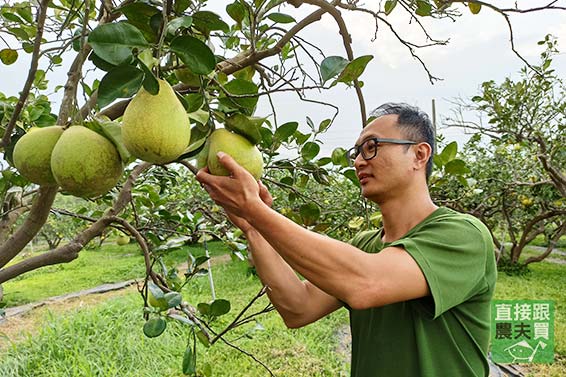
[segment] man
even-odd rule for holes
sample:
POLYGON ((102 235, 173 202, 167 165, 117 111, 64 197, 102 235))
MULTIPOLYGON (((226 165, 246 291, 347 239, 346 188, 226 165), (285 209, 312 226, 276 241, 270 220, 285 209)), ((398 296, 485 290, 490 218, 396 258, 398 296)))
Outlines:
POLYGON ((245 234, 258 273, 263 283, 269 286, 268 295, 288 327, 295 328, 309 324, 343 306, 349 309, 352 335, 351 376, 487 376, 489 372, 487 357, 490 323, 490 305, 496 278, 495 258, 490 233, 478 219, 434 205, 429 195, 427 181, 431 171, 434 137, 428 116, 416 108, 403 104, 385 104, 374 111, 375 119, 364 128, 349 155, 353 162, 364 197, 378 204, 382 214, 383 229, 360 233, 349 244, 308 231, 270 208, 271 198, 266 189, 227 155, 220 153, 220 161, 232 172, 230 177, 211 176, 205 169, 198 172, 197 177, 214 200, 226 210, 231 219, 245 234), (300 273, 306 280, 299 280, 295 272, 300 273))

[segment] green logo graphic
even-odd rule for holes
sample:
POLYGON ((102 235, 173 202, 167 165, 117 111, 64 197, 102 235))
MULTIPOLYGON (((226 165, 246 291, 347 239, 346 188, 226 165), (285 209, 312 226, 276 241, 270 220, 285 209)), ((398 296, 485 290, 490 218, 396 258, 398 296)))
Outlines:
POLYGON ((491 314, 491 351, 493 361, 500 363, 552 363, 554 359, 554 302, 547 300, 493 300, 491 314))

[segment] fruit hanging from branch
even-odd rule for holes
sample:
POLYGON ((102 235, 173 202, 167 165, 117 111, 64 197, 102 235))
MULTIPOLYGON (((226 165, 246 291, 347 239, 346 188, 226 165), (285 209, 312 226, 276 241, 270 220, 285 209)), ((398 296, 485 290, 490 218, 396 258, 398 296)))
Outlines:
POLYGON ((225 129, 217 129, 209 136, 209 146, 207 164, 209 171, 214 175, 220 175, 227 176, 231 173, 218 161, 217 153, 221 151, 229 155, 244 168, 253 175, 255 179, 260 179, 263 172, 263 160, 262 155, 256 146, 243 136, 229 131, 225 129))
POLYGON ((55 185, 56 183, 51 170, 51 154, 56 144, 63 132, 63 128, 59 126, 53 126, 42 128, 33 128, 29 130, 27 134, 20 138, 14 147, 13 156, 14 165, 19 170, 20 174, 30 181, 39 185, 55 185))
POLYGON ((64 191, 75 196, 90 198, 105 194, 118 183, 123 171, 122 161, 115 146, 106 138, 84 126, 73 126, 64 131, 53 149, 51 157, 51 169, 56 181, 64 191))
POLYGON ((122 136, 124 144, 130 153, 141 160, 157 164, 163 164, 176 160, 188 146, 190 139, 190 124, 188 116, 183 106, 176 96, 174 89, 165 81, 159 78, 159 93, 153 96, 143 88, 136 94, 124 112, 122 127, 122 136))

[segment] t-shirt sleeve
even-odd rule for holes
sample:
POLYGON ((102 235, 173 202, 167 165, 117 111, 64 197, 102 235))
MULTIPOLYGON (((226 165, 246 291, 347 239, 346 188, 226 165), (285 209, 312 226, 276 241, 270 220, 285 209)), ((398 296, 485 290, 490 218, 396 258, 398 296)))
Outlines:
POLYGON ((370 230, 366 231, 360 232, 348 241, 350 244, 369 253, 373 253, 378 251, 382 245, 379 236, 379 230, 370 230))
POLYGON ((463 217, 450 217, 427 224, 412 236, 393 242, 390 246, 402 246, 415 260, 421 269, 428 283, 434 303, 434 318, 488 288, 485 275, 488 252, 494 252, 490 239, 481 225, 463 217))

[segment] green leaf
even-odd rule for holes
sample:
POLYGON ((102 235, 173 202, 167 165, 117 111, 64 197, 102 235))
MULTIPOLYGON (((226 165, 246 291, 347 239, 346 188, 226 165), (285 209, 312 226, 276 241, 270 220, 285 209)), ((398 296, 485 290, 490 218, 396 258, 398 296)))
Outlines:
POLYGON ((191 0, 175 0, 174 7, 175 12, 178 14, 182 13, 183 12, 188 8, 191 3, 191 0))
POLYGON ((23 24, 23 20, 18 16, 15 14, 8 12, 3 12, 2 15, 6 20, 14 22, 21 24, 23 24))
POLYGON ((179 28, 189 28, 192 24, 193 20, 191 16, 183 16, 174 19, 170 21, 167 25, 167 32, 171 34, 175 34, 179 28))
POLYGON ((26 31, 22 28, 8 28, 9 32, 11 32, 14 36, 23 41, 29 41, 30 39, 30 37, 26 31))
POLYGON ((177 306, 181 304, 182 300, 182 295, 178 292, 169 292, 164 295, 164 297, 167 301, 169 309, 177 306))
POLYGON ((30 4, 20 3, 16 9, 16 13, 26 21, 30 24, 33 24, 34 20, 33 21, 33 16, 31 10, 30 4))
POLYGON ((220 30, 225 32, 229 32, 229 26, 222 20, 220 16, 215 13, 208 11, 199 11, 192 14, 193 20, 193 25, 197 30, 201 31, 207 38, 211 31, 220 30))
POLYGON ((149 320, 145 323, 143 327, 143 331, 146 336, 150 338, 157 337, 163 333, 166 329, 167 323, 162 317, 156 317, 149 320))
POLYGON ((206 303, 199 303, 197 306, 198 311, 203 315, 209 315, 210 313, 210 308, 211 310, 210 304, 206 303))
POLYGON ((297 130, 294 134, 295 141, 300 145, 304 144, 309 138, 311 134, 304 134, 301 132, 297 130))
POLYGON ((353 60, 345 67, 336 81, 341 82, 348 83, 358 79, 364 71, 368 63, 373 59, 373 55, 364 55, 366 56, 361 56, 353 60))
POLYGON ((444 165, 451 161, 456 157, 458 146, 456 141, 450 143, 444 147, 443 151, 440 154, 440 158, 444 165))
POLYGON ((146 91, 153 95, 157 95, 159 91, 159 83, 157 79, 152 72, 141 59, 137 58, 136 60, 144 73, 144 76, 142 84, 146 91))
POLYGON ((266 17, 273 21, 277 23, 284 23, 282 24, 289 23, 293 23, 297 21, 291 16, 283 13, 273 12, 275 13, 271 13, 266 17))
POLYGON ((363 217, 359 216, 354 216, 356 217, 351 218, 349 222, 348 223, 348 227, 352 229, 358 229, 363 225, 365 221, 363 217))
POLYGON ((230 301, 223 299, 216 299, 211 303, 210 308, 210 315, 215 316, 217 317, 225 314, 229 312, 231 308, 230 301))
POLYGON ((225 95, 219 99, 221 104, 229 108, 239 108, 247 115, 252 115, 258 101, 258 96, 250 96, 258 93, 258 87, 253 82, 240 79, 233 79, 224 86, 224 90, 230 94, 238 96, 243 95, 250 95, 245 97, 230 97, 225 95))
POLYGON ((333 160, 329 157, 322 157, 316 161, 317 166, 322 166, 320 167, 330 164, 332 161, 333 160))
POLYGON ((206 124, 208 121, 210 117, 210 113, 209 112, 202 109, 199 109, 195 111, 187 114, 190 119, 202 124, 206 124))
POLYGON ((306 160, 310 160, 314 158, 320 151, 320 145, 314 142, 308 142, 302 147, 301 152, 301 156, 306 160))
POLYGON ((332 163, 335 165, 343 167, 347 167, 349 166, 349 162, 345 152, 347 152, 344 148, 338 147, 333 150, 331 155, 332 163))
POLYGON ((299 210, 302 221, 304 225, 309 226, 314 225, 320 217, 321 212, 319 207, 315 203, 311 202, 302 205, 299 210))
POLYGON ((194 112, 200 109, 201 109, 204 104, 204 96, 200 93, 190 93, 185 96, 186 101, 188 102, 188 106, 187 111, 189 113, 194 112))
POLYGON ((124 164, 130 163, 134 159, 123 143, 122 135, 121 132, 122 128, 118 123, 110 121, 101 121, 100 123, 101 127, 100 128, 105 137, 111 141, 114 145, 118 151, 121 159, 124 164))
POLYGON ((145 2, 134 2, 125 5, 114 10, 117 13, 122 12, 128 20, 128 23, 138 28, 143 35, 148 41, 157 42, 158 29, 154 28, 152 25, 152 18, 157 17, 161 18, 161 13, 159 9, 145 2))
POLYGON ((175 38, 171 43, 170 48, 194 74, 206 75, 215 69, 216 61, 213 53, 205 43, 194 37, 186 35, 175 38))
POLYGON ((257 145, 261 141, 262 137, 260 130, 261 126, 264 122, 266 118, 251 117, 238 113, 237 113, 230 116, 225 119, 225 128, 229 130, 237 133, 243 136, 251 142, 252 144, 257 145))
POLYGON ((334 77, 340 73, 348 64, 348 60, 342 57, 338 56, 331 56, 324 59, 321 64, 320 69, 323 84, 330 79, 334 77))
POLYGON ((386 15, 389 15, 397 5, 397 0, 387 0, 385 3, 384 10, 386 15))
POLYGON ((450 161, 445 165, 445 171, 447 174, 460 175, 466 174, 470 172, 470 169, 469 169, 464 161, 459 159, 454 159, 450 161))
POLYGON ((95 28, 88 36, 88 42, 99 57, 112 64, 117 65, 125 61, 132 56, 132 48, 142 49, 148 47, 148 43, 138 28, 126 22, 117 22, 119 23, 102 24, 95 28))
POLYGON ((321 122, 319 125, 318 132, 321 133, 326 131, 330 125, 331 125, 332 121, 331 119, 326 119, 322 121, 321 122))
POLYGON ((206 347, 210 347, 210 342, 207 336, 201 331, 203 330, 198 330, 200 331, 196 332, 197 339, 206 347))
POLYGON ((101 81, 98 90, 98 96, 97 103, 102 108, 106 106, 118 98, 128 98, 134 95, 140 89, 144 77, 144 73, 135 67, 127 65, 117 67, 106 74, 101 81))
POLYGON ((277 128, 274 134, 274 138, 280 142, 284 142, 288 140, 295 132, 298 128, 298 122, 287 122, 277 128))
POLYGON ((468 6, 472 14, 478 14, 481 10, 482 5, 478 3, 468 3, 468 6))
POLYGON ((226 6, 226 11, 231 18, 239 24, 242 22, 246 15, 246 8, 237 0, 235 2, 226 6))
POLYGON ((429 16, 431 15, 432 7, 430 3, 426 0, 417 0, 417 8, 415 12, 417 15, 422 16, 429 16))
POLYGON ((191 128, 191 136, 188 148, 183 152, 183 154, 177 159, 180 160, 192 157, 197 156, 197 168, 202 168, 206 165, 206 161, 208 153, 207 139, 212 131, 211 127, 207 125, 198 124, 191 128))
POLYGON ((94 50, 89 56, 89 60, 98 68, 104 71, 108 72, 117 67, 117 66, 108 62, 107 62, 94 53, 94 50))
POLYGON ((17 61, 18 56, 18 52, 16 50, 8 49, 4 49, 0 50, 0 59, 4 65, 10 65, 17 61))
POLYGON ((196 354, 193 350, 191 346, 188 346, 185 351, 184 353, 182 365, 182 370, 183 374, 188 375, 192 375, 196 373, 196 354))
POLYGON ((343 175, 358 187, 360 187, 360 184, 355 171, 354 169, 348 169, 343 172, 343 175))

